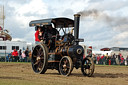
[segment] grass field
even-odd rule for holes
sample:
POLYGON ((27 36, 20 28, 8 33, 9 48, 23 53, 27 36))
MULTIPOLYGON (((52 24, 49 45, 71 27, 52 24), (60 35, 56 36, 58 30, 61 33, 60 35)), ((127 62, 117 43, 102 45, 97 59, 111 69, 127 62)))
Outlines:
POLYGON ((75 68, 72 73, 69 77, 67 77, 63 76, 58 74, 58 71, 54 70, 50 70, 49 68, 45 74, 38 74, 34 73, 31 67, 31 64, 29 63, 10 63, 0 62, 0 85, 128 85, 128 66, 108 66, 96 65, 95 68, 95 72, 93 76, 94 77, 87 77, 83 76, 80 69, 76 70, 75 68))

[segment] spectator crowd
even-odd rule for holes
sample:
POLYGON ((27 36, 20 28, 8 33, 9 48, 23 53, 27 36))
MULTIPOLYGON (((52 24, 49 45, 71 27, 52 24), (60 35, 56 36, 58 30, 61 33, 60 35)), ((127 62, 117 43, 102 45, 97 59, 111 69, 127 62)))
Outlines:
MULTIPOLYGON (((108 53, 105 55, 97 55, 93 54, 92 57, 94 61, 95 64, 106 65, 127 65, 128 67, 128 56, 125 58, 123 57, 121 53, 120 52, 117 56, 115 53, 112 55, 108 55, 108 53)), ((30 62, 31 60, 32 53, 31 50, 29 52, 28 47, 27 49, 22 51, 21 49, 18 51, 14 49, 14 51, 10 53, 6 56, 6 62, 30 62)))
POLYGON ((6 62, 30 62, 31 60, 31 55, 32 57, 31 49, 29 52, 28 47, 27 49, 22 51, 21 49, 18 51, 14 49, 14 51, 10 53, 6 56, 6 62))
POLYGON ((123 57, 121 53, 120 52, 117 56, 114 52, 114 54, 110 56, 109 54, 108 56, 108 52, 106 55, 97 55, 93 54, 92 56, 95 64, 106 65, 128 65, 128 56, 125 58, 123 57))

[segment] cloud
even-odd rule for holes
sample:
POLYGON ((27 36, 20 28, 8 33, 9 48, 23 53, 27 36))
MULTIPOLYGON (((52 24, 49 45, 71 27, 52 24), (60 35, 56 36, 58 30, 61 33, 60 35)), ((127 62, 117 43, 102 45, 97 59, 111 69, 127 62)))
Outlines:
POLYGON ((10 30, 10 33, 11 35, 15 40, 20 39, 25 41, 32 42, 34 41, 34 28, 30 29, 29 24, 30 21, 33 20, 42 18, 42 16, 48 13, 48 10, 46 4, 41 0, 32 0, 28 2, 28 0, 23 3, 22 1, 12 0, 8 1, 4 1, 7 2, 5 8, 6 12, 5 10, 6 14, 5 25, 6 29, 10 30))
MULTIPOLYGON (((74 19, 73 15, 79 12, 84 11, 86 12, 86 17, 82 17, 81 15, 80 22, 80 38, 84 38, 85 40, 85 44, 87 45, 91 45, 97 47, 97 48, 109 46, 127 46, 128 41, 127 40, 128 36, 126 35, 128 32, 127 27, 128 29, 128 24, 127 26, 128 20, 128 7, 127 5, 128 1, 126 0, 79 0, 54 0, 8 0, 4 0, 6 16, 5 23, 5 27, 10 30, 10 32, 13 38, 19 38, 23 40, 25 40, 29 42, 34 42, 34 27, 30 27, 28 26, 30 21, 33 20, 43 19, 55 17, 67 17, 73 19, 74 19)), ((0 2, 4 3, 1 1, 0 1, 0 2)))
POLYGON ((16 10, 16 14, 20 15, 24 15, 28 13, 33 14, 35 14, 42 15, 47 13, 47 8, 46 4, 41 1, 43 0, 37 0, 39 1, 35 0, 30 1, 32 2, 22 5, 24 6, 19 7, 17 11, 16 10))
POLYGON ((73 12, 74 13, 72 9, 67 9, 63 11, 62 15, 63 15, 66 16, 64 15, 68 16, 72 16, 73 12))
POLYGON ((123 32, 128 31, 128 24, 121 24, 119 25, 118 25, 114 27, 113 26, 114 31, 119 31, 123 32))
POLYGON ((115 46, 127 46, 128 40, 127 41, 128 35, 128 31, 124 32, 122 32, 114 36, 113 37, 111 40, 112 43, 111 44, 115 46))
POLYGON ((29 22, 31 21, 29 20, 40 18, 40 16, 45 15, 43 14, 47 14, 47 7, 44 2, 41 1, 43 0, 37 0, 39 1, 35 0, 32 0, 31 2, 23 4, 18 3, 14 2, 12 2, 8 3, 9 7, 11 7, 15 9, 13 12, 14 12, 16 21, 21 23, 19 23, 21 27, 22 28, 26 28, 27 27, 29 22))
POLYGON ((105 10, 109 10, 113 11, 118 10, 121 8, 127 7, 127 5, 128 1, 126 0, 99 0, 101 1, 97 0, 89 0, 91 1, 89 5, 88 9, 94 9, 105 10))

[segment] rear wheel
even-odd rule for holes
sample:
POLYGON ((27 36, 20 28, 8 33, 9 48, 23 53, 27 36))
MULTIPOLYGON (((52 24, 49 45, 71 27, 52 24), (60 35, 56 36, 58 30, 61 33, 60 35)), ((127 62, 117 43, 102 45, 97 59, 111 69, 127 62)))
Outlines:
POLYGON ((71 74, 73 67, 72 59, 68 56, 66 56, 62 57, 62 59, 60 60, 59 67, 59 71, 61 75, 68 76, 71 74))
POLYGON ((32 56, 31 62, 33 70, 35 73, 44 74, 46 72, 48 63, 48 51, 46 45, 42 44, 38 44, 40 45, 36 45, 33 51, 32 56))
POLYGON ((93 75, 95 66, 92 58, 88 57, 86 58, 82 61, 81 70, 84 76, 92 77, 91 76, 93 75))

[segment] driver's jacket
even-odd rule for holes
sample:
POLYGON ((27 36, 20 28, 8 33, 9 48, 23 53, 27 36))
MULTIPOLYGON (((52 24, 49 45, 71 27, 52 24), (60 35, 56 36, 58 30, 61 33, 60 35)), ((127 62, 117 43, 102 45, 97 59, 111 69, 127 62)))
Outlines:
POLYGON ((39 33, 38 29, 35 34, 35 41, 36 41, 40 42, 39 37, 38 39, 39 33))

